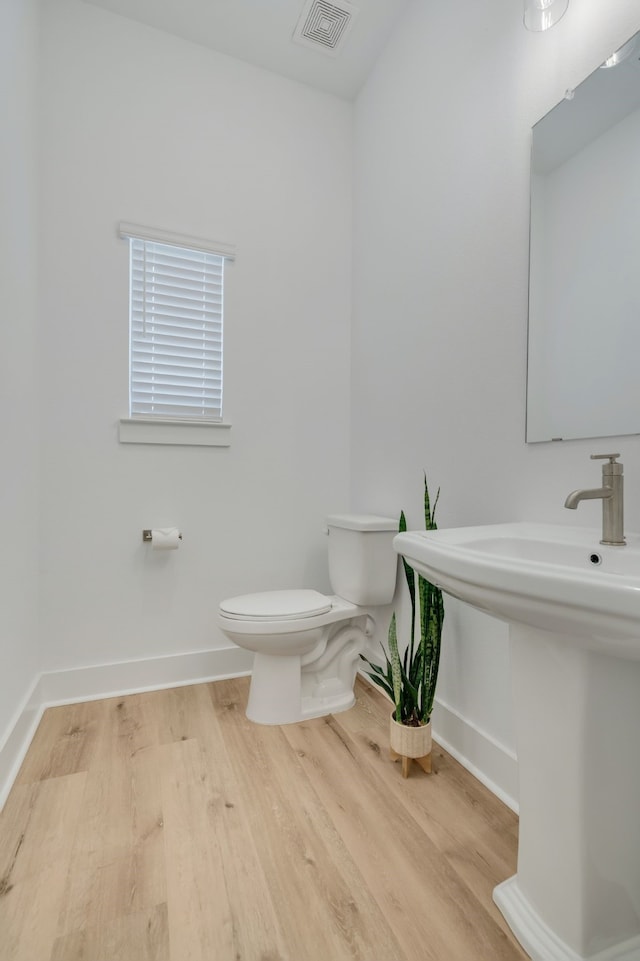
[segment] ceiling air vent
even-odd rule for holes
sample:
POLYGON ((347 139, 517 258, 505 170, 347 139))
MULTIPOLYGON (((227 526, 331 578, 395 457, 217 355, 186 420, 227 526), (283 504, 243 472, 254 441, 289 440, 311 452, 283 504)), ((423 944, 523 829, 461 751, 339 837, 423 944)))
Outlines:
POLYGON ((292 38, 295 42, 324 52, 332 56, 336 56, 350 29, 357 12, 356 8, 347 3, 338 4, 329 2, 325 0, 310 0, 305 5, 298 22, 292 38))

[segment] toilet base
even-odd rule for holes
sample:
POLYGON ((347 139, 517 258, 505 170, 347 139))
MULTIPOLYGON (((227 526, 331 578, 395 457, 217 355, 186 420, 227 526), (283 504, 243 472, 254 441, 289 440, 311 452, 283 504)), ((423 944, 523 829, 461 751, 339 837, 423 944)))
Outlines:
POLYGON ((256 653, 255 655, 246 715, 249 720, 262 724, 273 725, 292 723, 343 711, 352 707, 355 702, 353 687, 349 688, 338 678, 329 678, 312 683, 313 690, 303 692, 300 656, 273 656, 256 653))
POLYGON ((294 723, 347 710, 355 704, 354 687, 360 652, 372 623, 366 616, 332 626, 311 653, 292 655, 255 653, 246 717, 257 723, 275 725, 294 723))
POLYGON ((300 721, 301 679, 300 655, 281 655, 277 656, 255 653, 249 695, 246 712, 248 719, 257 723, 276 725, 300 721))
POLYGON ((355 696, 352 690, 339 692, 329 695, 317 695, 314 697, 302 697, 301 719, 309 719, 339 713, 349 709, 355 705, 355 696))

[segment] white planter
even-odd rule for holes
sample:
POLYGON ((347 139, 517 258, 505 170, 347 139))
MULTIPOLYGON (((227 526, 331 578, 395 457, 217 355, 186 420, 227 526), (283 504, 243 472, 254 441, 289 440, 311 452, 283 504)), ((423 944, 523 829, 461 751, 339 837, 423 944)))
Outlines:
POLYGON ((403 777, 408 777, 412 759, 416 760, 427 773, 431 771, 432 730, 430 721, 423 725, 416 727, 409 726, 396 722, 392 714, 390 721, 390 753, 393 760, 402 759, 402 769, 403 777))

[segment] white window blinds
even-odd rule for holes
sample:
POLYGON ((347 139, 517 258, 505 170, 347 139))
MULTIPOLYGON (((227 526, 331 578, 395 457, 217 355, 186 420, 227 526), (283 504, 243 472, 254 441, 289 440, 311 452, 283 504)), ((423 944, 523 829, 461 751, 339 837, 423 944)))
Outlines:
POLYGON ((129 234, 130 246, 130 417, 138 417, 219 422, 222 418, 223 327, 223 279, 225 255, 208 250, 176 245, 129 234))

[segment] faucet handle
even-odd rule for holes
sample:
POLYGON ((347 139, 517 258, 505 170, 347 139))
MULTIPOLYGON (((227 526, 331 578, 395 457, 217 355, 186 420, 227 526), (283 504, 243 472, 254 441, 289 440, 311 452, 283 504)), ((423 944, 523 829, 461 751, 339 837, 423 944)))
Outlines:
POLYGON ((615 454, 594 454, 590 455, 591 459, 602 459, 609 462, 607 463, 603 463, 602 469, 603 483, 606 478, 616 476, 622 477, 623 471, 623 465, 616 459, 621 455, 617 453, 615 454))
POLYGON ((611 464, 615 463, 617 458, 621 457, 620 453, 614 453, 610 454, 591 454, 590 457, 592 459, 608 459, 611 464))

